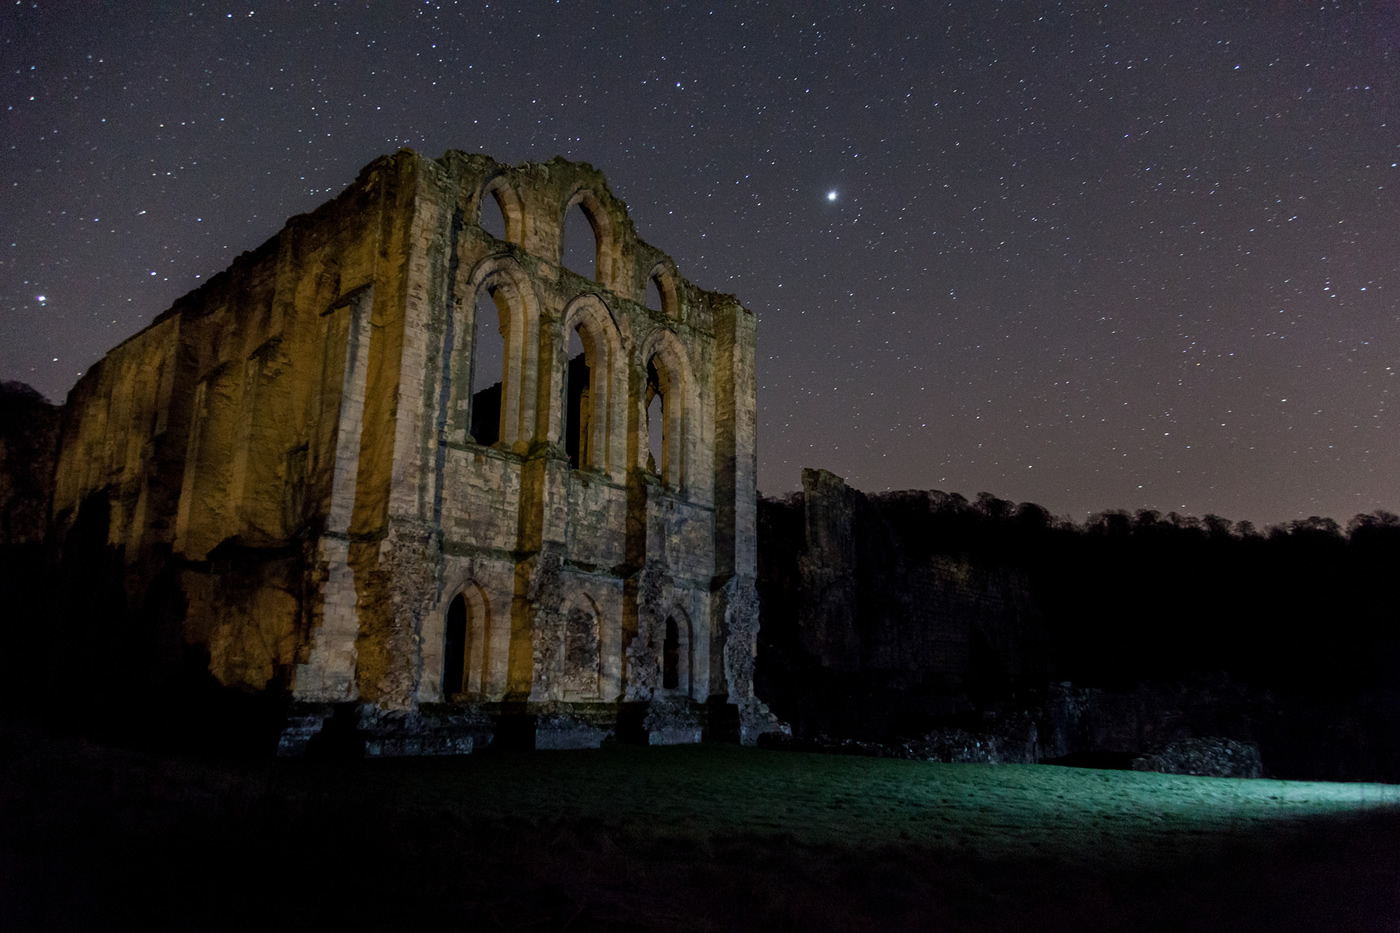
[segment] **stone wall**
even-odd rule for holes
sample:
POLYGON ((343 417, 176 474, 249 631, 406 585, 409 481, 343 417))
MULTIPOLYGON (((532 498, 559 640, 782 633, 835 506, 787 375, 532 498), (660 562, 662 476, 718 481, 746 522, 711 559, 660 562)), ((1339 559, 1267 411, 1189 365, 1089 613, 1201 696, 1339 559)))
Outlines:
MULTIPOLYGON (((362 704, 369 722, 411 722, 421 704, 451 703, 530 712, 570 703, 648 703, 664 696, 667 722, 690 716, 676 704, 730 703, 755 732, 770 724, 745 677, 736 685, 719 658, 748 651, 756 626, 754 317, 732 297, 701 290, 680 276, 673 261, 638 238, 625 209, 595 168, 561 159, 508 167, 482 155, 453 152, 436 161, 405 151, 376 160, 340 197, 299 218, 106 356, 75 386, 65 410, 49 536, 61 547, 90 511, 104 565, 117 570, 129 616, 150 621, 155 596, 182 640, 205 654, 208 673, 226 688, 285 691, 303 705, 362 704), (562 267, 563 225, 576 205, 594 234, 597 262, 587 271, 562 267), (478 333, 500 341, 504 361, 498 385, 474 392, 478 333), (661 456, 648 456, 648 405, 660 397, 661 456), (483 207, 501 213, 503 237, 483 226, 483 207), (585 348, 582 361, 565 358, 574 331, 585 348)), ((75 575, 89 558, 68 547, 63 563, 75 575)), ((303 711, 296 734, 310 736, 303 711)))
POLYGON ((1397 687, 1396 601, 1389 573, 1400 550, 1400 523, 1387 513, 1358 517, 1346 538, 1300 523, 1296 530, 1234 536, 1144 514, 1132 535, 1099 520, 1080 527, 1051 519, 1041 508, 980 495, 976 505, 942 493, 863 494, 825 471, 806 470, 801 494, 760 503, 760 592, 763 610, 757 665, 757 692, 793 727, 795 747, 961 761, 1054 761, 1095 766, 1167 768, 1202 773, 1352 780, 1400 780, 1400 691, 1397 687))
POLYGON ((955 715, 977 700, 1043 684, 1048 661, 1043 622, 1024 577, 1011 568, 972 562, 956 554, 932 553, 918 534, 918 511, 929 512, 928 497, 913 492, 868 497, 827 471, 803 470, 803 492, 785 500, 762 500, 759 592, 764 606, 758 669, 758 693, 800 733, 826 731, 858 737, 917 731, 923 721, 955 715))

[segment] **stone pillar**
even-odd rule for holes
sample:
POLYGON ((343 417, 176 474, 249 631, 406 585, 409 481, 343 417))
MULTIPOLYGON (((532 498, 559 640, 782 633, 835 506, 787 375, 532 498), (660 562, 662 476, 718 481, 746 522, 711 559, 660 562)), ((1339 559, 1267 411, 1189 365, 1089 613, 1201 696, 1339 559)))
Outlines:
POLYGON ((716 311, 717 339, 715 385, 715 440, 716 574, 722 578, 732 575, 752 577, 756 575, 757 529, 756 504, 756 413, 755 320, 753 314, 731 299, 716 311))
POLYGON ((315 554, 325 572, 319 598, 319 624, 311 634, 311 646, 306 663, 297 665, 292 694, 299 700, 335 701, 355 699, 359 693, 355 682, 356 642, 359 628, 356 581, 349 559, 349 532, 354 504, 359 465, 371 327, 372 288, 363 288, 329 313, 328 326, 345 331, 344 365, 338 421, 336 427, 331 495, 325 528, 315 554))

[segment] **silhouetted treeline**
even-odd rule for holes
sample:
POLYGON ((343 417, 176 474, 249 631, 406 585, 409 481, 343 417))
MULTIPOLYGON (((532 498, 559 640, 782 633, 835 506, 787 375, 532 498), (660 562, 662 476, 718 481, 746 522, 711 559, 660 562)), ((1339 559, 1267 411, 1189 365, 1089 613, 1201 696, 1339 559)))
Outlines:
POLYGON ((866 495, 825 470, 803 470, 802 493, 758 502, 758 587, 762 608, 755 685, 758 695, 805 740, 832 736, 897 744, 961 729, 959 742, 981 736, 1038 756, 1105 753, 1141 755, 1182 738, 1221 737, 1258 746, 1269 773, 1301 779, 1400 779, 1400 517, 1381 511, 1356 517, 1344 528, 1331 519, 1311 518, 1264 530, 1211 515, 1198 519, 1149 511, 1100 513, 1081 524, 1053 517, 1044 507, 980 494, 974 501, 934 490, 866 495))
POLYGON ((0 696, 7 704, 13 696, 40 694, 43 683, 36 660, 46 649, 44 625, 47 602, 42 588, 34 584, 44 576, 44 541, 56 454, 60 410, 32 388, 20 382, 0 381, 0 645, 0 696))
POLYGON ((1081 524, 1054 517, 1037 503, 1014 503, 982 492, 971 503, 959 494, 895 493, 870 497, 907 546, 917 543, 932 553, 960 555, 975 564, 1004 566, 1024 573, 1050 633, 1053 677, 1078 683, 1118 686, 1146 679, 1176 679, 1223 672, 1261 687, 1331 692, 1371 688, 1398 679, 1400 656, 1400 517, 1384 510, 1355 516, 1344 529, 1331 518, 1314 517, 1261 530, 1214 515, 1198 518, 1146 510, 1100 512, 1081 524), (927 509, 909 501, 927 495, 927 509))

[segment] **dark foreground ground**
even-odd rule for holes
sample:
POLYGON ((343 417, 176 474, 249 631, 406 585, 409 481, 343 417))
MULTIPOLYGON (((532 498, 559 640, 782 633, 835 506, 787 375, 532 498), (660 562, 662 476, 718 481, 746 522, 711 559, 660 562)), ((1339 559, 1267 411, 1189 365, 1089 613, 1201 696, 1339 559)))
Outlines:
POLYGON ((12 728, 0 730, 0 927, 7 929, 140 929, 671 930, 1400 930, 1400 787, 1195 778, 1037 766, 949 765, 710 746, 379 761, 217 761, 126 750, 12 728))

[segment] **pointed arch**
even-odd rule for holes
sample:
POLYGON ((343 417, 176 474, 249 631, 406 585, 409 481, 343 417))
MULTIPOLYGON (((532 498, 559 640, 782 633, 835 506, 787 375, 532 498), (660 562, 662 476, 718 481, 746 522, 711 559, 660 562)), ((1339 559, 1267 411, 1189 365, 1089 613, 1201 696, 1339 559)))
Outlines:
POLYGON ((498 173, 485 182, 476 201, 476 224, 482 227, 482 212, 488 208, 488 199, 494 200, 501 213, 504 223, 505 240, 516 245, 524 245, 526 214, 521 198, 504 173, 498 173))
POLYGON ((660 308, 656 308, 668 319, 679 321, 682 317, 677 285, 678 274, 673 264, 661 259, 654 264, 647 277, 647 287, 649 291, 654 287, 658 296, 660 308))
MULTIPOLYGON (((647 339, 640 357, 642 364, 642 391, 638 394, 641 408, 638 424, 642 426, 639 441, 646 436, 647 410, 653 399, 660 395, 662 426, 661 438, 662 458, 654 467, 664 484, 677 490, 683 490, 686 486, 690 464, 694 457, 696 429, 700 422, 700 404, 698 387, 685 349, 678 337, 671 330, 658 330, 647 339)), ((647 454, 645 443, 639 443, 638 466, 645 467, 647 454)))
POLYGON ((579 467, 605 471, 611 474, 622 472, 625 455, 625 372, 619 361, 623 358, 621 336, 612 312, 601 299, 593 295, 580 295, 567 306, 563 315, 561 347, 566 357, 569 334, 577 331, 583 347, 588 383, 587 396, 583 397, 567 385, 567 378, 562 378, 557 397, 562 399, 561 416, 553 434, 565 441, 571 433, 578 432, 579 467))
POLYGON ((558 228, 560 233, 555 262, 562 263, 564 248, 564 232, 568 215, 571 209, 577 205, 581 208, 592 229, 596 245, 595 280, 600 284, 610 289, 616 290, 614 285, 617 262, 618 247, 617 243, 618 233, 614 228, 611 215, 595 192, 588 187, 579 187, 565 200, 560 211, 558 228))
POLYGON ((662 631, 662 650, 661 691, 664 695, 690 696, 694 663, 693 632, 688 614, 677 605, 666 617, 662 631))
POLYGON ((448 601, 444 623, 442 687, 443 698, 450 701, 455 698, 478 698, 482 696, 489 653, 487 644, 491 628, 489 604, 481 587, 469 581, 448 601))
POLYGON ((499 400, 499 445, 522 453, 536 434, 539 349, 539 302, 528 277, 513 257, 506 254, 497 254, 482 260, 459 283, 456 294, 465 299, 458 302, 460 324, 455 330, 451 400, 452 438, 470 441, 470 427, 473 420, 472 375, 475 353, 473 344, 477 298, 483 291, 489 296, 499 318, 500 332, 504 341, 504 359, 499 400))
POLYGON ((599 699, 601 695, 602 658, 604 638, 602 615, 596 602, 585 592, 565 601, 563 608, 564 624, 561 657, 562 667, 558 679, 561 700, 599 699))

